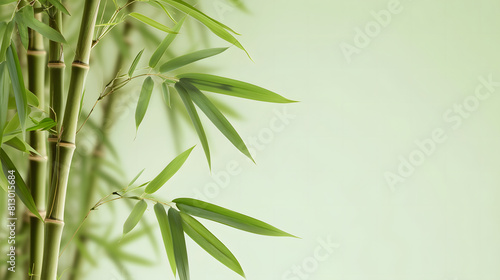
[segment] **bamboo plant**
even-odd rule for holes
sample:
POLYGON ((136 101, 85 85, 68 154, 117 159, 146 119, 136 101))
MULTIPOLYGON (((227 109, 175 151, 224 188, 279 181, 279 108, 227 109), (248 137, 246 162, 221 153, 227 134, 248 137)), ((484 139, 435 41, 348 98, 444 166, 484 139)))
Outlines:
MULTIPOLYGON (((76 171, 73 158, 78 145, 77 134, 94 123, 92 112, 104 104, 104 113, 100 131, 106 133, 109 126, 113 104, 123 96, 123 88, 136 81, 143 81, 135 109, 135 127, 138 132, 142 121, 147 121, 146 113, 153 92, 161 92, 168 107, 182 108, 199 139, 210 170, 212 157, 200 112, 244 155, 253 161, 247 146, 226 117, 222 106, 207 96, 206 92, 265 102, 282 103, 294 102, 276 93, 249 83, 205 73, 186 73, 183 67, 223 53, 228 47, 201 49, 178 56, 172 55, 173 42, 183 34, 184 22, 195 20, 216 36, 246 53, 234 30, 199 10, 192 4, 180 0, 140 1, 130 0, 123 3, 114 0, 109 7, 107 1, 86 0, 82 3, 64 3, 59 0, 18 1, 6 0, 0 2, 2 9, 0 56, 0 159, 4 173, 0 175, 1 188, 8 192, 8 172, 17 172, 15 193, 29 219, 29 257, 21 278, 52 280, 61 278, 60 255, 69 244, 92 239, 103 244, 108 243, 91 234, 83 234, 87 218, 103 205, 125 201, 133 206, 130 214, 123 225, 123 238, 130 236, 148 207, 153 208, 172 272, 182 280, 190 278, 185 238, 186 234, 217 260, 238 274, 244 276, 243 269, 231 251, 195 217, 211 220, 237 229, 268 236, 294 236, 264 222, 211 203, 190 198, 163 199, 154 196, 184 164, 195 147, 186 149, 176 157, 153 179, 141 181, 142 170, 128 183, 117 183, 110 193, 92 203, 98 187, 95 177, 75 188, 84 187, 87 213, 75 221, 67 221, 64 214, 68 198, 74 191, 72 176, 76 171), (126 26, 122 38, 134 28, 145 30, 156 29, 166 34, 152 49, 141 45, 142 50, 133 57, 119 57, 111 80, 98 95, 90 111, 82 114, 82 102, 89 102, 84 97, 87 76, 91 68, 92 50, 97 47, 122 24, 126 26), (64 50, 75 46, 68 81, 65 80, 64 50), (65 32, 63 23, 71 22, 76 14, 79 19, 77 38, 65 32), (148 14, 153 6, 164 15, 154 19, 148 14), (65 223, 77 224, 76 232, 66 232, 65 223), (131 61, 125 71, 123 61, 131 61), (73 238, 81 233, 82 239, 73 238), (134 4, 136 12, 130 8, 134 4)), ((95 145, 93 156, 97 175, 102 167, 101 158, 105 143, 101 138, 95 145)), ((78 250, 74 259, 75 269, 67 275, 72 279, 77 279, 79 262, 82 250, 78 250)), ((6 279, 14 279, 13 274, 5 273, 6 279)), ((240 0, 233 3, 244 9, 240 0)))

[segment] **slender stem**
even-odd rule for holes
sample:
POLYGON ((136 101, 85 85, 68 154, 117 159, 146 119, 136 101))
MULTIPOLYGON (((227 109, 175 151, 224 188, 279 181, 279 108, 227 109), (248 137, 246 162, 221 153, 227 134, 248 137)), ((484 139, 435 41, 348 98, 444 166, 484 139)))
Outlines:
MULTIPOLYGON (((47 168, 46 147, 46 132, 42 131, 32 131, 30 134, 30 145, 40 154, 38 155, 33 153, 30 155, 29 174, 28 178, 32 196, 40 214, 43 218, 45 211, 46 197, 45 193, 47 180, 46 176, 47 168)), ((42 35, 30 29, 29 32, 29 43, 27 53, 28 77, 28 89, 36 95, 39 101, 39 109, 43 111, 45 108, 44 92, 45 70, 45 64, 46 52, 44 48, 42 35)), ((31 271, 33 280, 39 280, 41 275, 43 255, 44 227, 43 222, 34 215, 30 217, 30 256, 29 267, 31 271)), ((41 13, 35 13, 35 19, 40 21, 42 17, 41 13)))
POLYGON ((89 61, 93 36, 99 4, 100 0, 86 0, 85 2, 80 31, 71 73, 69 91, 61 128, 60 137, 57 143, 56 156, 56 161, 53 167, 53 174, 49 196, 47 214, 45 221, 46 227, 46 233, 44 253, 44 260, 42 272, 42 279, 47 280, 57 280, 57 275, 58 259, 63 228, 64 226, 64 212, 68 180, 71 162, 74 155, 77 124, 80 107, 80 103, 86 78, 89 68, 89 61))

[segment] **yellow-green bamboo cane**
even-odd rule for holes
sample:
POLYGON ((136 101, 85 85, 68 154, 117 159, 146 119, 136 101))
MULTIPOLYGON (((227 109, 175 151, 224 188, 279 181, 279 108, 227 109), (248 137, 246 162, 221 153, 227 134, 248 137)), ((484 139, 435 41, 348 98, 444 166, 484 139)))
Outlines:
MULTIPOLYGON (((49 58, 48 67, 49 71, 50 113, 50 117, 57 122, 57 126, 53 128, 56 133, 51 133, 49 137, 50 158, 50 166, 53 166, 56 156, 56 146, 63 116, 63 103, 64 81, 64 70, 65 66, 63 54, 63 44, 53 41, 49 41, 49 58)), ((49 18, 49 26, 62 33, 62 13, 56 8, 54 7, 49 10, 50 17, 49 18)))
MULTIPOLYGON (((41 216, 44 217, 45 213, 46 195, 45 196, 47 179, 46 175, 47 169, 46 144, 46 132, 42 131, 32 131, 30 134, 30 144, 40 155, 32 153, 29 157, 30 162, 29 167, 29 175, 28 180, 32 196, 41 216)), ((36 95, 39 101, 39 110, 45 110, 45 96, 44 92, 46 53, 43 42, 43 36, 31 29, 29 31, 29 41, 27 53, 28 79, 28 89, 36 95)), ((29 211, 30 217, 30 252, 29 269, 32 275, 32 280, 39 280, 41 275, 44 240, 44 222, 40 220, 29 211)), ((35 18, 41 21, 41 13, 35 13, 35 18)))
MULTIPOLYGON (((102 164, 102 160, 106 152, 104 143, 104 139, 109 133, 115 117, 115 105, 117 96, 116 92, 108 96, 105 100, 102 122, 100 128, 102 135, 97 141, 94 147, 91 160, 91 165, 94 170, 99 170, 102 164)), ((95 204, 92 199, 95 194, 95 187, 97 183, 97 172, 91 172, 90 175, 88 189, 84 191, 84 195, 86 203, 83 204, 82 214, 86 215, 87 211, 95 204)), ((82 263, 82 259, 80 250, 77 250, 74 257, 72 270, 68 279, 73 280, 79 279, 82 263)), ((114 74, 122 69, 124 58, 120 53, 116 61, 114 74)), ((132 26, 131 26, 130 22, 125 22, 124 26, 123 35, 126 42, 132 26)), ((85 228, 82 228, 79 239, 80 243, 84 246, 86 246, 87 241, 85 228)), ((132 9, 131 5, 128 9, 132 9)), ((117 79, 114 83, 118 83, 117 79)))
POLYGON ((59 139, 56 145, 56 159, 53 165, 52 179, 47 208, 47 215, 45 221, 46 234, 43 260, 42 279, 47 280, 57 280, 57 275, 58 259, 63 228, 64 226, 64 212, 67 186, 71 162, 76 147, 75 142, 81 98, 86 78, 89 68, 89 61, 97 13, 100 1, 98 0, 86 0, 85 2, 79 36, 74 60, 72 66, 68 95, 59 139))

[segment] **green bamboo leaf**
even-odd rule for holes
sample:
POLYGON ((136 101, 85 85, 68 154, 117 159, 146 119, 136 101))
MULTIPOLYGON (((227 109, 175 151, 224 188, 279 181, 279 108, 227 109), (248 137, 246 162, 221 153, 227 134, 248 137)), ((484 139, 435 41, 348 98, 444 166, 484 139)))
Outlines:
POLYGON ((168 220, 170 225, 171 233, 174 249, 174 253, 177 270, 180 280, 190 280, 189 271, 189 267, 186 247, 184 234, 183 230, 182 219, 178 211, 172 208, 170 208, 168 212, 168 220))
POLYGON ((232 144, 245 155, 253 161, 254 161, 247 147, 242 139, 234 128, 230 123, 214 104, 204 95, 201 92, 201 91, 191 84, 187 82, 180 82, 186 90, 194 103, 198 106, 211 121, 232 144))
POLYGON ((127 186, 128 187, 132 186, 142 174, 145 170, 144 168, 143 170, 142 170, 131 180, 127 186))
POLYGON ((208 49, 197 51, 184 55, 171 59, 160 67, 160 72, 165 73, 176 69, 192 63, 209 57, 214 56, 223 52, 229 48, 212 48, 208 49))
POLYGON ((186 234, 192 239, 201 247, 216 259, 226 266, 240 275, 246 277, 241 266, 236 258, 226 246, 204 226, 194 218, 188 215, 181 212, 180 214, 183 222, 183 229, 186 234))
POLYGON ((4 5, 16 2, 16 0, 0 0, 0 5, 4 5))
POLYGON ((31 153, 39 155, 39 153, 26 142, 18 137, 14 137, 4 142, 6 144, 22 152, 29 153, 31 153))
POLYGON ((178 198, 173 201, 182 212, 199 217, 207 219, 233 227, 242 230, 261 235, 276 236, 283 236, 296 237, 294 236, 266 223, 256 219, 233 211, 207 202, 189 198, 178 198))
POLYGON ((129 232, 135 227, 142 217, 147 208, 147 203, 143 200, 139 200, 139 202, 133 207, 132 211, 124 224, 123 229, 123 234, 125 234, 129 232))
POLYGON ((20 128, 19 130, 20 124, 17 112, 16 112, 9 122, 8 121, 4 128, 3 133, 4 133, 2 141, 2 143, 9 140, 11 138, 21 133, 21 132, 20 128))
POLYGON ((167 82, 163 82, 161 86, 162 86, 162 91, 164 98, 165 101, 168 107, 171 108, 171 100, 170 87, 169 87, 167 82))
POLYGON ((7 49, 9 46, 10 45, 14 27, 14 21, 10 21, 7 25, 3 34, 3 38, 1 43, 0 52, 0 61, 4 61, 6 57, 6 53, 7 49))
POLYGON ((187 159, 195 146, 194 146, 180 154, 169 163, 160 174, 155 177, 147 186, 145 190, 145 193, 151 194, 155 192, 160 188, 180 169, 187 159))
POLYGON ((9 90, 10 84, 8 79, 7 68, 6 62, 1 62, 0 65, 0 145, 2 142, 2 138, 4 133, 4 129, 6 125, 7 121, 8 102, 9 94, 9 90))
POLYGON ((132 63, 128 71, 128 76, 131 77, 132 77, 137 66, 144 51, 144 49, 137 54, 132 63))
POLYGON ((28 5, 22 8, 17 12, 22 19, 25 25, 39 33, 50 40, 60 43, 67 43, 65 39, 62 34, 49 26, 41 22, 34 17, 34 11, 32 6, 28 5))
POLYGON ((186 90, 180 83, 175 83, 175 87, 184 104, 190 118, 194 126, 202 145, 208 162, 209 168, 211 168, 211 160, 209 147, 207 138, 200 119, 198 114, 191 99, 188 94, 186 90))
POLYGON ((26 92, 27 102, 28 104, 34 106, 34 107, 38 107, 39 105, 39 101, 37 96, 33 93, 27 89, 26 88, 26 92))
POLYGON ((16 101, 16 105, 21 127, 24 133, 25 127, 25 123, 28 115, 27 100, 26 91, 23 78, 21 69, 17 54, 15 48, 10 45, 7 49, 7 65, 16 101))
POLYGON ((65 14, 69 16, 71 16, 71 15, 64 5, 58 0, 48 0, 50 3, 60 11, 65 14))
POLYGON ((40 121, 35 123, 35 125, 27 128, 26 131, 45 130, 47 130, 53 127, 57 124, 55 121, 50 118, 45 118, 40 121))
POLYGON ((155 212, 159 225, 164 245, 169 262, 171 268, 174 275, 176 275, 176 267, 173 243, 171 230, 167 214, 163 205, 157 202, 154 207, 155 212))
POLYGON ((152 3, 156 4, 162 8, 166 15, 175 23, 177 23, 177 22, 171 14, 166 8, 165 6, 158 1, 154 0, 151 2, 148 3, 152 3))
POLYGON ((155 51, 151 57, 149 62, 149 66, 152 68, 156 67, 157 64, 177 35, 177 34, 180 30, 185 20, 185 16, 174 26, 173 30, 175 33, 168 34, 163 40, 155 51))
POLYGON ((216 35, 230 43, 245 51, 246 51, 239 41, 232 35, 226 30, 228 30, 236 34, 232 29, 208 16, 194 7, 183 1, 179 0, 163 0, 163 1, 185 13, 198 20, 208 28, 216 35))
POLYGON ((178 78, 183 79, 194 85, 201 90, 243 98, 260 101, 276 103, 291 103, 296 101, 287 99, 282 96, 261 87, 244 82, 228 78, 208 74, 194 73, 188 73, 179 75, 178 78))
POLYGON ((136 125, 136 129, 137 131, 146 113, 150 100, 152 92, 154 88, 154 82, 152 78, 148 77, 144 80, 136 109, 135 116, 136 125))
POLYGON ((25 49, 28 49, 29 39, 29 35, 27 26, 24 21, 23 17, 21 17, 19 13, 15 15, 14 20, 16 21, 17 27, 21 41, 22 44, 25 49))
POLYGON ((7 154, 3 149, 0 149, 0 159, 4 173, 7 175, 9 170, 13 170, 16 177, 15 183, 16 181, 16 185, 15 192, 19 198, 28 209, 32 213, 41 220, 43 220, 38 211, 32 196, 29 190, 17 169, 7 154))
POLYGON ((146 24, 165 32, 170 33, 175 33, 175 32, 166 26, 144 15, 137 13, 134 12, 129 14, 129 16, 131 16, 136 19, 146 24))

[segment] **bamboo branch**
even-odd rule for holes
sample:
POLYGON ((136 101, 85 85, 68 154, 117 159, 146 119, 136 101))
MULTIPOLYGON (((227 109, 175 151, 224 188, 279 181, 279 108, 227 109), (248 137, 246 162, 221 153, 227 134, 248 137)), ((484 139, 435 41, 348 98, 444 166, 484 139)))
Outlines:
POLYGON ((89 61, 93 36, 99 4, 100 0, 86 0, 85 3, 76 52, 73 62, 67 101, 63 120, 60 131, 60 137, 56 145, 56 160, 53 166, 53 174, 49 196, 46 221, 46 233, 44 255, 44 260, 42 272, 42 279, 47 280, 57 280, 57 275, 58 259, 62 234, 64 225, 64 212, 68 180, 71 162, 74 154, 76 133, 80 104, 87 74, 89 69, 89 61))

